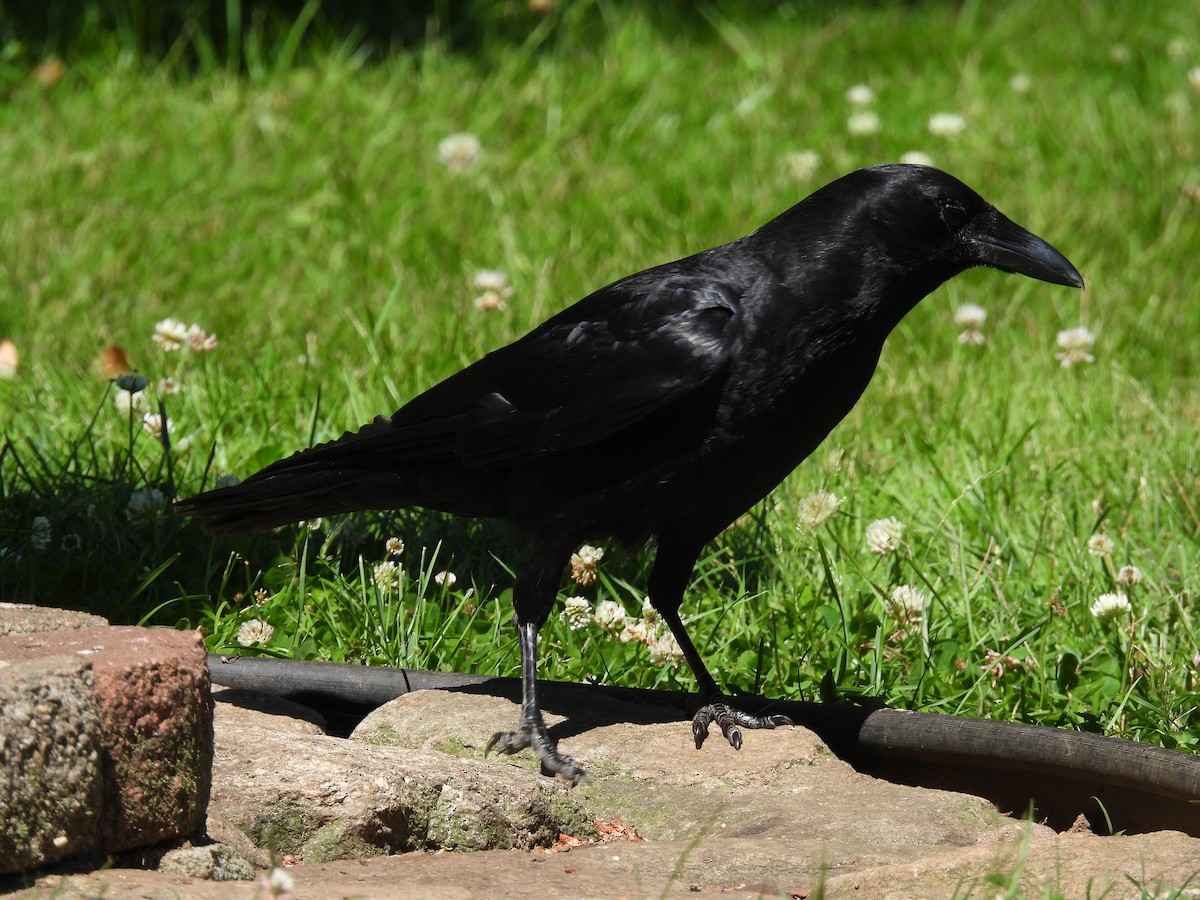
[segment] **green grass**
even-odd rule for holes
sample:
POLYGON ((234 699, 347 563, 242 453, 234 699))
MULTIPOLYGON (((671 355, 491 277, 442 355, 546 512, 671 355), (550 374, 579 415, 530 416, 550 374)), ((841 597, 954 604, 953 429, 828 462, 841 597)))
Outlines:
MULTIPOLYGON (((547 20, 530 19, 528 40, 496 39, 466 56, 437 43, 369 60, 350 42, 233 65, 180 51, 156 62, 100 40, 67 56, 65 77, 51 89, 29 80, 30 48, 11 43, 0 56, 0 330, 22 353, 16 377, 1 381, 0 595, 99 611, 116 619, 205 627, 212 650, 238 652, 237 629, 252 617, 274 626, 269 654, 506 674, 518 671, 506 590, 521 553, 501 527, 410 511, 232 540, 207 540, 192 523, 162 516, 137 525, 125 513, 131 492, 150 486, 187 497, 227 472, 245 476, 283 454, 367 422, 597 287, 635 270, 740 236, 843 172, 919 149, 1065 252, 1089 281, 1084 294, 994 272, 971 272, 930 296, 895 332, 861 405, 773 495, 715 542, 700 564, 686 610, 696 640, 729 687, 792 697, 870 694, 896 706, 1085 728, 1183 749, 1196 748, 1200 503, 1196 250, 1200 243, 1200 95, 1187 76, 1200 62, 1200 26, 1189 3, 1085 4, 852 5, 811 14, 783 4, 761 18, 708 6, 683 28, 628 7, 580 3, 547 20), (149 379, 176 378, 183 392, 160 397, 172 422, 170 453, 117 408, 93 361, 113 344, 149 379), (168 315, 219 334, 210 353, 162 353, 150 336, 168 315), (1133 615, 1103 623, 1088 610, 1126 562, 1142 568, 1146 580, 1128 591, 1133 615), (470 279, 482 267, 507 271, 515 290, 502 312, 477 311, 470 279), (846 88, 871 85, 883 130, 865 138, 848 134, 846 88), (485 155, 461 176, 438 162, 438 141, 458 130, 478 135, 485 155), (1055 358, 1056 331, 1082 324, 1095 332, 1094 362, 1063 369, 1055 358), (929 598, 920 626, 900 629, 885 600, 899 584, 918 585, 929 598), (799 500, 817 489, 843 498, 835 518, 814 530, 797 530, 799 500), (867 523, 890 515, 907 525, 899 553, 875 556, 863 540, 867 523), (952 311, 967 301, 988 308, 983 346, 960 345, 952 311), (371 575, 391 535, 405 540, 400 583, 380 589, 371 575), (937 111, 963 114, 968 126, 956 139, 932 137, 925 123, 937 111), (810 148, 822 157, 812 181, 796 182, 786 157, 810 148), (1099 532, 1115 542, 1111 557, 1092 557, 1086 541, 1099 532), (50 542, 38 550, 31 533, 35 516, 49 519, 50 542), (443 569, 458 575, 453 587, 432 580, 443 569)), ((556 616, 545 630, 545 677, 691 688, 691 677, 589 626, 573 632, 556 616)), ((563 591, 641 608, 645 561, 608 552, 597 585, 563 591)))

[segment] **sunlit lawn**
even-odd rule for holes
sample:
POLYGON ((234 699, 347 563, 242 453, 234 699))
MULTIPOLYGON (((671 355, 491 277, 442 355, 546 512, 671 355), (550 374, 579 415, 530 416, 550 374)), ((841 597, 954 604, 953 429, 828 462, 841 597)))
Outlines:
MULTIPOLYGON (((864 400, 812 459, 715 543, 700 565, 686 611, 698 642, 729 686, 783 696, 874 695, 895 706, 1082 727, 1182 748, 1195 747, 1200 509, 1197 258, 1200 241, 1200 21, 1189 3, 1034 3, 857 7, 815 17, 778 11, 757 21, 709 12, 679 30, 631 9, 586 4, 533 28, 526 44, 495 42, 470 58, 431 46, 366 62, 348 45, 241 76, 90 51, 47 88, 13 65, 0 102, 0 333, 19 353, 19 366, 0 386, 6 444, 0 462, 0 596, 97 610, 116 619, 205 627, 210 649, 507 674, 518 668, 506 591, 521 549, 502 528, 408 510, 218 542, 158 510, 174 491, 183 496, 369 421, 608 280, 745 234, 825 182, 857 167, 921 152, 1067 253, 1089 283, 1085 293, 980 270, 930 296, 895 332, 864 400), (99 360, 113 346, 150 382, 129 410, 99 360), (152 337, 167 317, 217 336, 215 349, 166 351, 152 337), (438 144, 456 132, 478 138, 479 158, 448 166, 438 144), (967 303, 986 309, 981 343, 961 340, 954 312, 967 303), (821 490, 837 496, 836 514, 815 524, 803 499, 821 490), (169 419, 170 451, 143 426, 161 402, 169 419), (266 645, 237 642, 251 619, 272 626, 266 645), (510 288, 487 298, 480 270, 502 271, 510 288), (1058 333, 1082 326, 1095 338, 1060 347, 1058 333)), ((559 616, 546 629, 546 677, 692 688, 691 676, 589 619, 575 602, 577 630, 559 616)), ((607 547, 594 584, 564 583, 563 597, 618 601, 635 625, 642 617, 644 560, 607 547)))

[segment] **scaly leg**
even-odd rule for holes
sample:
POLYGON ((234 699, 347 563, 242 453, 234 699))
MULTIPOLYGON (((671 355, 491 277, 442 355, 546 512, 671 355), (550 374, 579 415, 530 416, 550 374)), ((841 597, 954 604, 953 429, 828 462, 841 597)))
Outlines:
POLYGON ((674 544, 661 541, 649 579, 650 602, 660 614, 677 641, 697 681, 702 705, 693 718, 693 734, 696 748, 700 749, 709 732, 709 726, 715 721, 729 745, 740 751, 743 741, 740 729, 773 729, 779 726, 794 724, 789 717, 781 715, 755 716, 738 709, 729 703, 708 670, 691 640, 679 615, 685 589, 695 563, 703 544, 674 544))
POLYGON ((485 756, 493 750, 510 755, 531 746, 542 763, 542 773, 550 776, 561 775, 576 785, 585 772, 575 760, 558 752, 555 742, 549 735, 541 714, 537 698, 537 647, 539 630, 546 620, 556 599, 558 582, 565 567, 565 555, 542 553, 521 572, 514 587, 514 601, 521 659, 522 683, 522 704, 518 730, 494 733, 485 749, 485 756))

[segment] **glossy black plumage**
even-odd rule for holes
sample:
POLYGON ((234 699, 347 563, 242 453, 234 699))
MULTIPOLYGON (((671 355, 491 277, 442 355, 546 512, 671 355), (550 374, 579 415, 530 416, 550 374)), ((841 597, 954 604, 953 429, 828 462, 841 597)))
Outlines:
POLYGON ((658 545, 648 593, 683 647, 707 703, 693 723, 698 747, 713 720, 736 747, 742 742, 738 727, 772 727, 782 721, 748 717, 726 705, 684 630, 677 613, 691 569, 704 544, 769 491, 820 443, 866 389, 887 335, 913 306, 943 282, 971 266, 987 265, 1063 285, 1083 287, 1076 269, 1050 245, 1019 228, 962 183, 931 167, 892 165, 860 170, 834 181, 743 239, 632 275, 589 295, 521 338, 432 387, 386 419, 273 464, 237 486, 202 494, 180 504, 213 534, 261 528, 347 511, 421 506, 463 515, 505 518, 531 540, 532 551, 517 580, 514 599, 521 638, 525 699, 519 730, 497 734, 491 743, 506 753, 533 745, 548 770, 576 779, 582 770, 547 738, 535 700, 536 631, 549 615, 570 553, 581 543, 614 538, 634 546, 653 537, 658 545))

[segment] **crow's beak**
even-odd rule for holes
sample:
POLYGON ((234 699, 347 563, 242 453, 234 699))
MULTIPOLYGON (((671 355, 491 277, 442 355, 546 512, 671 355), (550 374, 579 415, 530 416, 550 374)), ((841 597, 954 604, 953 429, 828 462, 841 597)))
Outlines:
POLYGON ((1057 250, 1047 242, 1017 225, 996 210, 981 221, 968 238, 973 259, 978 264, 991 266, 1007 272, 1020 274, 1051 283, 1079 288, 1084 288, 1083 279, 1073 265, 1057 250))

